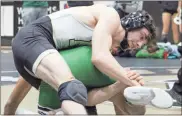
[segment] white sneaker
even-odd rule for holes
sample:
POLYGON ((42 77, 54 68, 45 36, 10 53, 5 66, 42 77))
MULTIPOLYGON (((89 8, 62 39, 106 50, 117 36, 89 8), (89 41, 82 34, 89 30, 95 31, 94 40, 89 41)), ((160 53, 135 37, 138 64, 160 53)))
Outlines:
POLYGON ((168 108, 172 107, 173 103, 173 100, 171 96, 165 91, 161 89, 157 88, 150 88, 137 86, 135 87, 129 87, 124 90, 124 95, 127 101, 131 103, 131 104, 138 105, 151 105, 158 108, 168 108))
POLYGON ((22 109, 17 109, 15 113, 16 115, 27 114, 39 114, 26 109, 24 109, 20 108, 22 109))

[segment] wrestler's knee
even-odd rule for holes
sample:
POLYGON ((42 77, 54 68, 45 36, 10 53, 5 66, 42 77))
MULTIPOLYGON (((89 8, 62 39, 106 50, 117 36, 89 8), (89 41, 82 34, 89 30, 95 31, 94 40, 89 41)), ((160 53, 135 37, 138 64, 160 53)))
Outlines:
POLYGON ((62 106, 62 102, 65 100, 69 100, 74 101, 83 105, 86 105, 87 103, 87 90, 83 83, 77 80, 71 80, 73 81, 66 82, 60 85, 58 89, 58 95, 62 106))

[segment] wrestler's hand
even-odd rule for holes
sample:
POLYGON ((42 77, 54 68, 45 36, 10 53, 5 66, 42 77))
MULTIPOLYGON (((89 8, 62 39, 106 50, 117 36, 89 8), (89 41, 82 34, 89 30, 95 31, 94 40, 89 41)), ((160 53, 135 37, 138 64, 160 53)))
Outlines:
POLYGON ((140 76, 140 74, 135 71, 131 70, 128 68, 126 68, 128 78, 132 80, 132 81, 135 85, 139 85, 143 86, 144 85, 144 81, 142 76, 140 76))
POLYGON ((128 77, 132 80, 136 81, 137 82, 142 86, 144 85, 144 81, 142 76, 138 73, 135 71, 131 71, 128 73, 128 77))

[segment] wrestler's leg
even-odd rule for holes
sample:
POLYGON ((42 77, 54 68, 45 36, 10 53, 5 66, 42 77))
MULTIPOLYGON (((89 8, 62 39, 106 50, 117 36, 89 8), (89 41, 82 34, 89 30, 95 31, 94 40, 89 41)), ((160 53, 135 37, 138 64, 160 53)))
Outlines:
POLYGON ((118 81, 116 82, 115 83, 105 87, 100 88, 96 88, 88 92, 88 102, 87 106, 93 106, 101 103, 109 99, 118 93, 125 88, 127 87, 123 84, 122 84, 118 81))
POLYGON ((162 21, 163 25, 162 32, 162 37, 161 38, 162 42, 165 42, 165 44, 168 40, 168 35, 169 31, 170 23, 171 14, 167 12, 163 12, 162 15, 162 21))
POLYGON ((93 106, 101 103, 105 101, 109 100, 113 102, 115 106, 116 114, 144 114, 145 110, 145 107, 143 106, 135 105, 131 105, 127 103, 123 95, 121 94, 127 86, 126 86, 123 84, 122 84, 118 81, 113 84, 102 88, 98 88, 91 90, 88 94, 88 104, 86 105, 91 106, 93 106), (138 111, 139 109, 140 111, 135 112, 136 106, 138 111), (125 109, 122 109, 123 108, 125 109))
POLYGON ((69 114, 86 114, 86 111, 82 104, 86 103, 87 99, 87 95, 85 95, 85 93, 87 94, 86 88, 85 87, 81 82, 73 80, 74 78, 68 66, 61 55, 60 56, 59 52, 54 52, 44 57, 40 62, 36 69, 36 73, 35 71, 36 76, 50 85, 57 91, 60 98, 60 100, 62 103, 61 109, 62 108, 64 113, 69 114), (78 103, 75 102, 80 102, 80 104, 78 103), (62 68, 59 67, 61 66, 62 68))
POLYGON ((175 24, 174 21, 173 21, 177 14, 173 14, 172 19, 172 26, 173 38, 174 44, 178 44, 179 40, 179 31, 178 28, 179 30, 179 25, 175 24))
POLYGON ((115 112, 116 115, 120 115, 121 114, 119 108, 115 105, 113 104, 115 112))

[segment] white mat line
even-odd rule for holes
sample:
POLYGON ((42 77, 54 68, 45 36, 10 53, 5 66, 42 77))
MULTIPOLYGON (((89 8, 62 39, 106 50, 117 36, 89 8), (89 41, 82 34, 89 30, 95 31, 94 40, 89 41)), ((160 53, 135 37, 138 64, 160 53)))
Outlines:
MULTIPOLYGON (((175 67, 167 67, 169 66, 165 67, 157 67, 153 66, 155 67, 127 67, 129 68, 142 69, 179 69, 181 67, 179 66, 180 67, 173 66, 175 67)), ((10 70, 12 71, 8 70, 6 71, 1 71, 1 73, 8 73, 19 72, 16 70, 10 70)))
POLYGON ((18 71, 17 70, 14 70, 10 71, 1 71, 1 73, 18 73, 18 71))
POLYGON ((181 68, 179 67, 181 66, 177 67, 178 66, 170 67, 171 66, 167 67, 169 66, 165 67, 157 67, 153 66, 155 67, 127 67, 130 68, 143 69, 175 69, 173 68, 177 69, 181 68))
MULTIPOLYGON (((147 81, 145 82, 154 83, 152 82, 157 83, 163 83, 174 82, 178 80, 177 78, 173 79, 166 79, 153 81, 147 81)), ((152 78, 152 77, 151 76, 151 78, 152 78)))
MULTIPOLYGON (((6 81, 17 82, 19 78, 18 77, 8 76, 1 76, 1 81, 4 82, 6 81)), ((146 81, 146 83, 163 83, 174 82, 178 79, 166 79, 164 80, 150 81, 146 81)))
MULTIPOLYGON (((110 101, 106 101, 98 105, 103 105, 101 104, 108 105, 112 105, 114 104, 110 101)), ((181 107, 173 106, 169 109, 181 109, 181 107)), ((147 105, 147 108, 155 108, 153 106, 147 105)))
POLYGON ((1 82, 17 82, 19 78, 18 77, 6 76, 1 76, 1 82))

